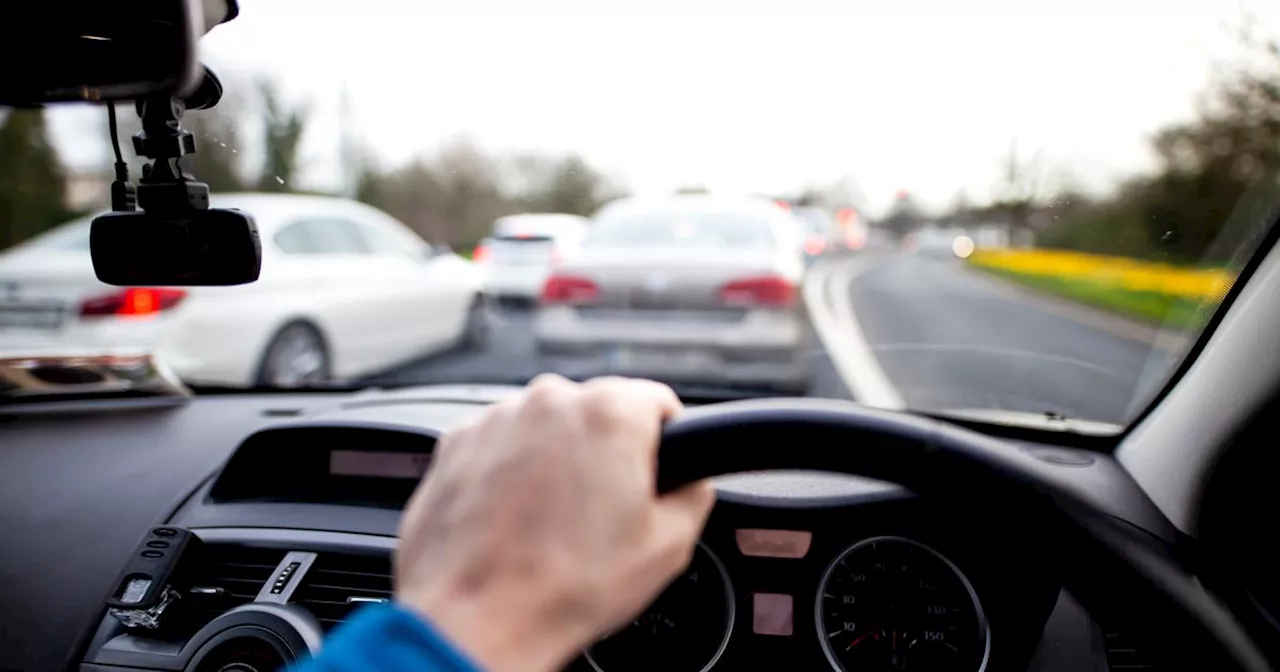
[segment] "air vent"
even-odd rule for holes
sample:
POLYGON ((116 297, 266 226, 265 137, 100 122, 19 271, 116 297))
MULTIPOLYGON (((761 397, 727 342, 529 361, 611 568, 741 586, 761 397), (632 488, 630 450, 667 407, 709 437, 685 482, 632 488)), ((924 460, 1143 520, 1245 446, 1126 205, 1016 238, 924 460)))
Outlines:
POLYGON ((390 555, 362 555, 327 553, 320 553, 290 601, 310 610, 327 630, 347 619, 354 610, 368 603, 389 600, 392 596, 392 564, 390 555))
POLYGON ((1108 667, 1111 672, 1157 672, 1162 668, 1154 662, 1153 658, 1144 654, 1133 640, 1125 635, 1108 631, 1103 634, 1108 667))
POLYGON ((207 622, 221 613, 240 605, 252 602, 284 556, 286 551, 253 547, 234 544, 205 544, 202 564, 194 572, 189 593, 183 598, 184 609, 194 620, 207 622))

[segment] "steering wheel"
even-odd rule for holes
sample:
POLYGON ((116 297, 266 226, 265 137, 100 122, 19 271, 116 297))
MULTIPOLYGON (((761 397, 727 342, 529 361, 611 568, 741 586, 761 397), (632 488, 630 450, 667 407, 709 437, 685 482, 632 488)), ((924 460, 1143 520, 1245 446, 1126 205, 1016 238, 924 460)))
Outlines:
POLYGON ((1012 445, 967 430, 924 418, 879 411, 836 400, 735 401, 688 411, 665 426, 658 455, 658 488, 661 493, 707 477, 741 472, 795 469, 845 473, 897 483, 928 499, 980 508, 986 521, 1020 535, 1039 535, 1060 566, 1063 583, 1095 619, 1123 629, 1155 651, 1168 651, 1171 665, 1190 671, 1222 671, 1269 672, 1272 668, 1255 643, 1227 609, 1160 545, 1047 476, 1056 468, 1012 445))

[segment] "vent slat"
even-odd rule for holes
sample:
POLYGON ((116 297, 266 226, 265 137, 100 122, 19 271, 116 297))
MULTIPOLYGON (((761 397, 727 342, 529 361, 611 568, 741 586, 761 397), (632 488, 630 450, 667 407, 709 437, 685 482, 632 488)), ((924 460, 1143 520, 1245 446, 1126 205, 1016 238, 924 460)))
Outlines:
POLYGON ((328 553, 320 553, 293 596, 291 601, 310 610, 327 630, 335 627, 347 619, 353 612, 367 603, 359 600, 384 599, 393 596, 391 555, 363 555, 328 553))
POLYGON ((211 588, 220 589, 220 593, 211 595, 188 591, 181 601, 183 620, 193 628, 199 628, 228 610, 252 602, 262 587, 270 580, 275 569, 285 554, 284 550, 268 549, 236 544, 208 543, 203 546, 203 557, 198 567, 194 568, 191 577, 191 587, 196 588, 211 588))

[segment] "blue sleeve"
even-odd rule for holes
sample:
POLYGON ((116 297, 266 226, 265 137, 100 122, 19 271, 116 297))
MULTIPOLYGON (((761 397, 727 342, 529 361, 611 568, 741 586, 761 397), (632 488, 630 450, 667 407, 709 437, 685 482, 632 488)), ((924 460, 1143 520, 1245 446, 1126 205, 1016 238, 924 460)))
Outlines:
POLYGON ((384 672, 482 672, 480 667, 469 659, 419 615, 401 606, 393 604, 378 604, 363 608, 326 638, 319 654, 292 667, 289 672, 349 672, 353 671, 384 672))

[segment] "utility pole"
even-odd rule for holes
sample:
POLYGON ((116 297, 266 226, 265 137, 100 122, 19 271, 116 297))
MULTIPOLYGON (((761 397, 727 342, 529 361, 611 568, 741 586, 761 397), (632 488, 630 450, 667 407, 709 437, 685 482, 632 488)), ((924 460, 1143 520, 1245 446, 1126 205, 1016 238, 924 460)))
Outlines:
POLYGON ((338 103, 339 127, 339 146, 340 173, 342 177, 344 196, 355 198, 363 165, 363 158, 360 143, 355 126, 354 114, 348 84, 344 81, 340 90, 338 103))

